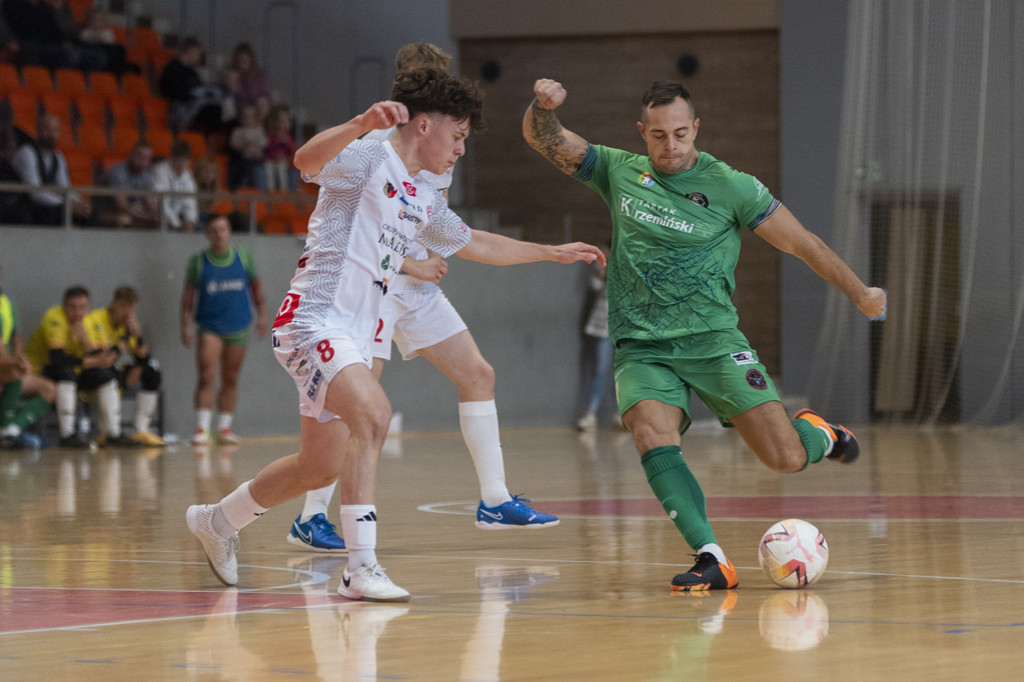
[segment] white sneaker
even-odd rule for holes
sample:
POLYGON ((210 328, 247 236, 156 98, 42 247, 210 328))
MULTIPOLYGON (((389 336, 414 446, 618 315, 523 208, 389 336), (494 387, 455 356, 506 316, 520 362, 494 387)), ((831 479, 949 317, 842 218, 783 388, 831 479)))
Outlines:
POLYGON ((229 429, 222 429, 218 435, 218 442, 221 444, 236 445, 241 443, 241 438, 229 429))
POLYGON ((597 415, 591 412, 592 413, 588 413, 577 422, 577 429, 586 432, 596 430, 598 426, 597 415))
POLYGON ((228 538, 223 538, 213 529, 212 518, 215 509, 214 505, 192 505, 187 510, 186 519, 189 530, 201 541, 206 554, 208 563, 215 576, 225 585, 232 586, 237 583, 237 560, 236 556, 239 545, 239 541, 237 533, 228 538))
POLYGON ((338 589, 338 594, 348 599, 379 602, 405 602, 410 600, 411 596, 409 592, 392 583, 383 569, 377 562, 371 565, 362 564, 351 573, 347 564, 344 570, 338 589))
POLYGON ((208 432, 205 429, 197 428, 193 436, 191 441, 193 445, 205 445, 209 444, 210 440, 208 432))

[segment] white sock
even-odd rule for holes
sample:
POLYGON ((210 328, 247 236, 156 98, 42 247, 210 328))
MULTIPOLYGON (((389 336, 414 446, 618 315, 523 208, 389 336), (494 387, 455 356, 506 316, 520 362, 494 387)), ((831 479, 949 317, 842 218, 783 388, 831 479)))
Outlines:
POLYGON ((338 481, 336 481, 320 489, 312 490, 306 492, 304 506, 300 518, 300 523, 307 523, 314 515, 322 513, 327 516, 328 512, 328 508, 338 481))
POLYGON ((233 413, 221 413, 218 417, 218 432, 230 431, 232 423, 233 417, 233 413))
POLYGON ((209 432, 212 419, 212 410, 208 409, 197 409, 196 413, 197 421, 197 429, 202 431, 209 432))
POLYGON ((100 431, 115 439, 121 435, 121 403, 117 380, 113 379, 100 386, 97 392, 97 400, 99 409, 100 431))
POLYGON ((493 507, 511 500, 506 485, 495 400, 459 403, 460 424, 463 437, 470 452, 478 477, 481 493, 481 499, 486 506, 493 507))
POLYGON ((75 418, 77 395, 77 388, 75 382, 65 381, 59 381, 57 385, 56 408, 57 408, 59 429, 61 437, 68 437, 74 434, 75 428, 75 418))
POLYGON ((216 510, 213 517, 214 528, 217 532, 225 537, 229 537, 235 532, 243 528, 265 513, 267 509, 259 505, 252 497, 249 490, 251 481, 246 481, 235 490, 220 501, 216 506, 216 510))
POLYGON ((727 560, 723 550, 720 546, 714 543, 710 543, 704 545, 697 550, 698 553, 710 552, 716 557, 721 564, 726 564, 727 560))
POLYGON ((19 427, 15 424, 10 424, 0 432, 0 436, 4 436, 17 437, 21 431, 19 427))
POLYGON ((348 551, 348 558, 349 566, 353 569, 365 564, 370 566, 378 562, 375 553, 377 534, 377 518, 375 505, 341 505, 340 509, 342 529, 348 551))
POLYGON ((158 393, 153 391, 141 391, 137 394, 134 427, 136 432, 149 431, 152 418, 157 406, 158 393))

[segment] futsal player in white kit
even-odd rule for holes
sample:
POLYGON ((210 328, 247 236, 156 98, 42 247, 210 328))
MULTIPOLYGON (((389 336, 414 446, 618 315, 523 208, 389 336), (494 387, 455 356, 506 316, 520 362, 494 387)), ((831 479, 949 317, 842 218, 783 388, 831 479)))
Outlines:
MULTIPOLYGON (((560 523, 556 516, 532 509, 525 498, 511 495, 506 484, 496 405, 494 399, 494 371, 482 355, 466 325, 437 284, 448 268, 437 254, 432 255, 421 245, 414 241, 404 262, 402 271, 389 285, 389 295, 384 300, 381 320, 373 345, 373 374, 379 380, 383 370, 383 363, 390 359, 393 336, 404 361, 422 355, 455 384, 459 391, 460 427, 478 477, 480 497, 476 515, 476 527, 489 530, 550 527, 560 523)), ((336 485, 307 492, 302 510, 290 526, 286 541, 301 548, 320 552, 341 553, 346 550, 345 542, 328 519, 328 510, 336 485)), ((409 43, 398 50, 395 61, 396 74, 423 68, 448 69, 452 56, 431 43, 409 43)), ((439 176, 425 169, 419 174, 447 199, 453 168, 449 169, 439 176)), ((364 138, 386 140, 394 133, 394 128, 370 132, 364 138)))
POLYGON ((321 132, 298 149, 294 161, 306 180, 321 185, 317 203, 310 220, 306 245, 287 294, 275 320, 272 336, 275 356, 295 382, 299 392, 301 437, 299 452, 274 461, 215 505, 189 506, 186 517, 189 529, 201 542, 214 575, 227 586, 238 582, 238 532, 272 507, 338 479, 342 501, 341 521, 350 554, 337 592, 346 598, 373 601, 408 601, 410 593, 389 580, 376 558, 377 514, 375 504, 377 460, 390 420, 390 404, 371 370, 371 343, 381 316, 381 304, 414 239, 444 258, 460 250, 471 260, 496 264, 542 260, 592 262, 603 257, 598 248, 580 243, 548 248, 471 230, 448 207, 443 197, 417 175, 422 170, 443 174, 465 151, 465 138, 481 123, 481 100, 473 86, 437 70, 420 70, 397 77, 392 101, 379 102, 349 122, 321 132), (364 133, 397 125, 399 131, 387 142, 357 139, 364 133))

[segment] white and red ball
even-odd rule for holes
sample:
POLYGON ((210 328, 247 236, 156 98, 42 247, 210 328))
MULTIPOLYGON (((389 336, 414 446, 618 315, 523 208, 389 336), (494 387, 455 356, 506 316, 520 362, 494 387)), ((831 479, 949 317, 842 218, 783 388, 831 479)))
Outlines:
POLYGON ((825 571, 828 561, 829 550, 825 538, 815 526, 805 521, 797 519, 788 519, 772 525, 761 539, 759 550, 759 560, 761 568, 773 582, 783 588, 798 589, 815 583, 825 571))

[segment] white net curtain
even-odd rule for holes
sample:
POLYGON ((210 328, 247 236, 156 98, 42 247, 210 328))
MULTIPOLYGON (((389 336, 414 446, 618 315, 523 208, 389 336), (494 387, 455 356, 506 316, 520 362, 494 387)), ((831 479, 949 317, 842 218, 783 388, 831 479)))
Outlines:
POLYGON ((831 290, 808 398, 827 413, 864 421, 916 423, 1024 424, 1024 119, 1024 4, 1018 0, 854 0, 850 5, 837 194, 835 244, 857 271, 889 291, 887 321, 865 326, 854 309, 831 290))

